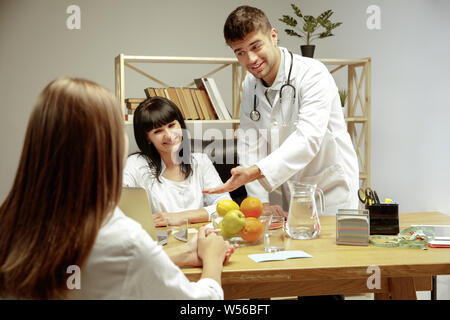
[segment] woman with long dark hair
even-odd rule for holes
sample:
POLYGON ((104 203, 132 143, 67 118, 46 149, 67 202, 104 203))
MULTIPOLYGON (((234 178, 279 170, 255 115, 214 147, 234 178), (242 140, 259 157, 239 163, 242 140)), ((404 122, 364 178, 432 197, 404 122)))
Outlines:
POLYGON ((152 97, 141 103, 135 111, 133 121, 135 139, 141 152, 129 156, 124 172, 124 184, 133 187, 141 187, 146 189, 151 203, 154 221, 156 226, 165 226, 170 218, 171 224, 178 224, 185 217, 192 223, 208 221, 218 202, 223 199, 232 199, 228 193, 213 195, 202 194, 202 190, 221 185, 222 181, 207 155, 200 153, 191 153, 189 137, 184 120, 177 106, 171 101, 162 97, 152 97))
MULTIPOLYGON (((128 148, 119 104, 111 92, 97 84, 84 79, 61 78, 50 83, 41 93, 32 112, 28 125, 21 157, 13 186, 0 208, 0 298, 47 299, 69 298, 94 299, 223 299, 223 292, 220 286, 222 267, 229 244, 214 233, 206 235, 204 227, 200 229, 195 250, 189 252, 191 261, 203 263, 202 277, 198 282, 190 282, 162 249, 144 230, 138 223, 125 216, 117 206, 121 195, 123 170, 128 148), (71 278, 78 276, 79 285, 72 286, 71 278), (71 274, 78 269, 80 274, 71 274)), ((178 259, 184 254, 180 250, 178 259)))

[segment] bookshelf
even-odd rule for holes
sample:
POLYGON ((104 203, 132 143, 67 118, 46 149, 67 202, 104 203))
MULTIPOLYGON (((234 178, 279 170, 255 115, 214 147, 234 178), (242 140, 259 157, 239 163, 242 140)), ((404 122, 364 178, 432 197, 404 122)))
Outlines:
POLYGON ((333 75, 340 70, 347 70, 347 82, 346 86, 347 94, 347 107, 344 113, 348 131, 352 140, 358 159, 360 171, 359 177, 360 181, 360 186, 365 188, 370 185, 370 177, 371 125, 371 58, 364 58, 360 59, 317 59, 326 65, 331 67, 330 73, 333 75))
MULTIPOLYGON (((358 158, 360 169, 360 183, 362 187, 370 186, 370 156, 371 146, 370 139, 371 87, 371 59, 366 57, 361 59, 317 59, 329 67, 333 68, 329 71, 332 75, 341 70, 347 70, 347 108, 343 109, 348 131, 354 145, 358 158)), ((235 129, 239 123, 239 110, 242 92, 241 85, 247 71, 241 66, 236 58, 204 57, 148 56, 139 56, 120 54, 115 57, 115 93, 121 104, 123 115, 126 111, 125 100, 125 66, 165 88, 169 88, 171 86, 136 67, 131 63, 167 63, 190 64, 207 64, 219 66, 201 77, 208 77, 227 67, 232 67, 232 97, 231 120, 186 120, 185 123, 218 124, 231 124, 235 129)), ((194 81, 190 82, 185 87, 194 86, 194 81)), ((124 121, 130 124, 131 121, 124 121)))
MULTIPOLYGON (((209 77, 221 70, 228 67, 232 67, 232 97, 231 120, 185 120, 186 123, 194 123, 199 121, 203 124, 233 124, 235 127, 239 122, 239 109, 241 97, 241 84, 245 77, 246 71, 239 63, 236 58, 200 57, 178 57, 156 56, 134 56, 122 54, 115 57, 115 93, 121 104, 122 110, 124 115, 126 110, 125 101, 125 67, 130 69, 155 82, 164 88, 169 88, 170 85, 145 72, 130 63, 165 63, 194 64, 201 64, 220 65, 208 73, 197 78, 204 78, 209 77)), ((191 87, 195 85, 194 81, 190 82, 183 87, 191 87)), ((131 121, 126 121, 126 123, 131 123, 131 121)))

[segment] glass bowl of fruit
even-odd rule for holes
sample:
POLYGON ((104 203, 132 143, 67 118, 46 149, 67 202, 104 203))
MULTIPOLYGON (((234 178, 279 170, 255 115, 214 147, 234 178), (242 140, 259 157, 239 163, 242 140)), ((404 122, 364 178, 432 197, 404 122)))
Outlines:
POLYGON ((261 201, 254 197, 248 197, 242 201, 240 206, 232 200, 228 199, 219 201, 216 207, 216 211, 211 215, 212 225, 214 228, 220 230, 220 233, 224 238, 232 243, 245 244, 257 244, 262 242, 264 226, 267 221, 267 216, 261 216, 263 209, 261 201))

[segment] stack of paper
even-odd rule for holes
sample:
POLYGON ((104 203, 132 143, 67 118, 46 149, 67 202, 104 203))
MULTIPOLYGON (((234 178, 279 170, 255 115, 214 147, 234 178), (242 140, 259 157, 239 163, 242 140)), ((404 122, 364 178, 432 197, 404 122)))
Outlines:
POLYGON ((285 260, 289 259, 300 258, 312 258, 312 256, 308 254, 303 251, 297 250, 293 250, 289 251, 280 251, 273 253, 252 254, 248 256, 251 259, 256 262, 273 261, 285 260))
POLYGON ((341 216, 337 215, 337 227, 336 242, 337 244, 358 245, 368 245, 369 241, 369 223, 366 216, 351 215, 353 216, 345 215, 341 216))
POLYGON ((434 240, 429 242, 428 245, 430 247, 435 247, 450 248, 450 225, 414 225, 411 227, 420 227, 426 229, 428 229, 434 232, 434 240))

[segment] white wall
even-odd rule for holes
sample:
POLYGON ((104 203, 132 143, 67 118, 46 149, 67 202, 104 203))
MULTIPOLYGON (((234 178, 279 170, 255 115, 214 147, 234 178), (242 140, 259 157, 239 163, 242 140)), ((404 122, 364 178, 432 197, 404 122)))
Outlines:
MULTIPOLYGON (((366 1, 362 0, 320 1, 305 0, 296 2, 304 12, 317 15, 327 9, 334 9, 334 20, 345 23, 335 31, 336 37, 316 41, 316 58, 372 57, 372 140, 371 173, 372 185, 383 199, 388 196, 399 201, 401 212, 436 210, 450 214, 450 169, 449 127, 450 111, 449 95, 450 45, 448 41, 450 2, 443 0, 428 0, 366 1), (367 15, 366 10, 369 5, 378 5, 381 10, 381 29, 370 31, 366 26, 367 15)), ((114 91, 114 57, 120 53, 139 55, 233 57, 231 50, 225 45, 222 34, 223 24, 229 12, 244 2, 233 0, 173 0, 169 1, 137 0, 56 1, 52 0, 0 0, 0 111, 0 149, 2 153, 0 168, 0 202, 4 199, 12 183, 20 154, 28 118, 37 95, 48 82, 59 76, 75 76, 89 78, 114 91), (81 30, 68 30, 65 23, 68 16, 66 9, 71 3, 81 7, 81 30)), ((285 13, 291 14, 290 1, 259 0, 245 2, 262 8, 279 31, 280 45, 298 52, 299 41, 284 34, 284 25, 277 20, 285 13)), ((147 66, 144 70, 180 87, 209 68, 147 66)), ((126 93, 128 97, 144 97, 142 88, 153 85, 137 74, 127 70, 127 84, 126 93)), ((224 70, 218 77, 222 84, 224 92, 228 92, 229 72, 224 70)), ((226 103, 232 98, 225 93, 226 103)))

